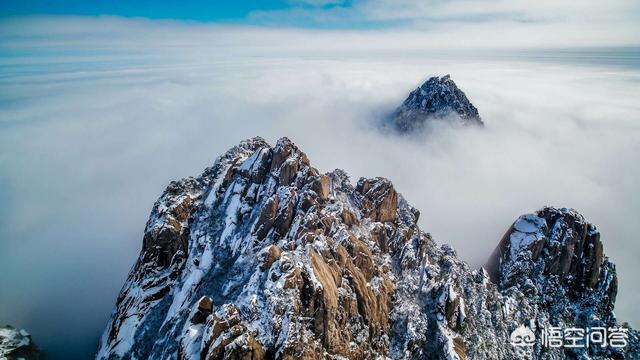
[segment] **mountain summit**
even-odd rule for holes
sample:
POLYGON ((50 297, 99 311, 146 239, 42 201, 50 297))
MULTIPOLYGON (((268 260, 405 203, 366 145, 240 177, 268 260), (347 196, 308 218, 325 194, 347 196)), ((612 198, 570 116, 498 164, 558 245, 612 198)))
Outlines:
POLYGON ((249 139, 228 150, 198 177, 172 182, 155 204, 146 226, 141 253, 117 299, 117 303, 100 342, 97 359, 458 359, 608 359, 639 358, 638 332, 618 323, 613 310, 617 285, 616 268, 604 254, 598 230, 574 210, 549 208, 520 217, 509 229, 490 260, 489 271, 469 268, 448 245, 439 245, 417 225, 420 212, 410 205, 387 178, 360 178, 354 186, 344 171, 336 170, 323 174, 313 167, 305 153, 285 137, 272 146, 260 138, 249 139), (625 346, 604 346, 600 343, 575 348, 543 346, 543 334, 550 328, 601 329, 628 337, 625 346))
POLYGON ((397 108, 392 117, 391 124, 397 131, 405 133, 412 132, 428 125, 431 120, 448 120, 465 125, 484 125, 475 106, 470 102, 463 91, 459 89, 448 74, 441 77, 432 77, 409 94, 401 106, 397 108))

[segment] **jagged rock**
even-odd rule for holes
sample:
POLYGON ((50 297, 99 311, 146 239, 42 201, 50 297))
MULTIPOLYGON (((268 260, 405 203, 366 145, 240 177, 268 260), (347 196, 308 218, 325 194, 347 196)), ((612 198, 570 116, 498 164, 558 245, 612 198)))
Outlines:
POLYGON ((207 296, 202 296, 198 302, 198 310, 207 313, 211 313, 213 309, 213 303, 211 298, 207 296))
POLYGON ((13 360, 18 360, 22 359, 29 360, 37 360, 42 358, 42 355, 36 345, 32 340, 31 335, 22 329, 17 329, 7 325, 0 328, 0 359, 13 360))
MULTIPOLYGON (((601 275, 603 266, 609 266, 609 262, 604 256, 600 235, 595 226, 586 222, 582 216, 572 209, 560 209, 547 207, 534 214, 520 216, 506 233, 487 264, 487 269, 493 281, 497 283, 504 288, 510 286, 512 280, 509 272, 505 271, 513 262, 518 262, 518 266, 522 265, 522 258, 517 257, 522 254, 527 255, 526 264, 527 268, 533 268, 537 262, 542 262, 541 275, 549 276, 554 274, 576 297, 588 290, 596 290, 601 275)), ((615 285, 617 281, 612 280, 609 286, 615 285)), ((615 295, 616 290, 611 288, 611 293, 615 295)))
POLYGON ((585 221, 583 217, 574 210, 547 207, 534 214, 524 215, 517 219, 505 235, 487 263, 487 269, 493 281, 502 289, 517 286, 529 290, 530 294, 547 291, 555 291, 555 282, 562 286, 563 291, 572 299, 576 301, 590 298, 596 292, 600 308, 613 310, 617 291, 617 277, 614 265, 604 255, 600 235, 595 226, 585 221), (533 279, 533 283, 522 283, 525 278, 533 279), (551 278, 555 279, 553 283, 539 280, 551 278))
POLYGON ((458 336, 453 339, 453 342, 454 350, 459 359, 460 360, 466 360, 466 356, 465 349, 464 340, 462 337, 458 336))
POLYGON ((275 222, 279 207, 279 200, 277 196, 271 196, 267 201, 262 209, 258 220, 256 224, 256 235, 259 240, 263 239, 266 236, 273 226, 275 222))
MULTIPOLYGON (((211 318, 207 324, 208 331, 204 334, 203 339, 205 346, 201 351, 200 358, 209 359, 252 359, 259 360, 265 358, 265 352, 262 346, 254 337, 247 327, 238 308, 233 303, 225 306, 211 318)), ((190 343, 183 341, 181 344, 179 357, 187 359, 190 355, 189 350, 190 343)))
POLYGON ((487 273, 484 269, 471 270, 448 245, 440 246, 416 224, 420 213, 397 192, 390 181, 382 178, 360 179, 354 187, 341 169, 321 175, 297 146, 284 137, 273 147, 256 137, 229 150, 199 177, 172 183, 154 206, 145 234, 145 245, 121 292, 99 348, 97 359, 359 359, 380 358, 403 359, 492 359, 541 358, 548 359, 583 358, 600 359, 638 356, 638 332, 629 329, 629 346, 621 350, 596 347, 569 350, 534 347, 523 350, 510 345, 510 334, 524 324, 539 331, 542 326, 619 326, 613 311, 616 283, 615 267, 603 254, 601 241, 594 227, 573 211, 551 208, 519 218, 501 241, 487 273), (158 236, 166 227, 172 236, 158 236))
POLYGON ((275 261, 279 259, 282 253, 282 250, 276 245, 273 245, 269 246, 265 254, 263 262, 261 266, 261 270, 264 271, 268 270, 272 265, 275 261))
POLYGON ((362 201, 362 206, 365 217, 369 218, 373 221, 386 222, 392 222, 396 219, 397 203, 397 193, 389 180, 381 178, 374 179, 362 179, 357 183, 356 192, 363 194, 362 201))
POLYGON ((202 296, 197 303, 197 307, 194 313, 191 317, 191 323, 195 324, 199 324, 204 323, 208 316, 212 313, 213 309, 213 303, 211 298, 207 296, 202 296))
POLYGON ((199 191, 200 184, 193 178, 189 178, 176 182, 170 183, 164 193, 155 205, 146 227, 143 242, 143 246, 147 262, 166 269, 176 255, 184 256, 188 245, 188 228, 187 221, 193 208, 194 198, 193 194, 199 191))
POLYGON ((391 126, 396 130, 403 133, 407 133, 423 129, 432 121, 447 119, 463 125, 484 125, 477 110, 467 98, 464 92, 458 88, 448 74, 442 77, 432 77, 415 90, 411 92, 402 105, 397 108, 390 121, 391 126))
POLYGON ((320 199, 324 200, 328 200, 330 193, 330 188, 331 180, 329 176, 325 175, 321 175, 318 179, 315 179, 312 188, 316 193, 320 199))

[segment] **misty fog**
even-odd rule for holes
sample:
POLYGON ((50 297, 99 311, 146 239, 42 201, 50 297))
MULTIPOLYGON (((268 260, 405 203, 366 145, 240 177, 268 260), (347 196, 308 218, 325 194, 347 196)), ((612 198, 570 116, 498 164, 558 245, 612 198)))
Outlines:
POLYGON ((144 225, 155 200, 170 180, 200 174, 218 155, 245 138, 260 135, 273 144, 281 136, 292 138, 321 172, 343 168, 355 183, 359 177, 387 176, 408 201, 421 211, 420 225, 440 243, 450 243, 471 266, 480 266, 516 217, 546 205, 575 208, 600 229, 606 254, 617 264, 620 283, 616 311, 619 319, 640 327, 638 268, 639 243, 636 236, 640 207, 640 160, 640 70, 637 51, 629 62, 610 61, 596 53, 570 59, 541 57, 522 53, 447 53, 414 47, 406 53, 390 35, 383 40, 395 45, 387 52, 374 35, 361 35, 352 51, 347 45, 331 46, 335 33, 316 40, 319 47, 304 46, 295 30, 277 33, 281 46, 275 51, 273 33, 255 39, 239 30, 226 29, 223 36, 195 25, 174 25, 181 37, 174 38, 148 24, 130 26, 136 37, 129 37, 126 25, 113 34, 98 33, 76 38, 35 27, 29 36, 3 38, 0 65, 0 322, 26 328, 40 346, 55 356, 68 352, 67 358, 85 358, 93 352, 120 289, 141 248, 144 225), (374 124, 403 101, 407 94, 430 76, 449 74, 479 110, 486 128, 445 129, 421 138, 407 138, 379 132, 374 124), (296 45, 286 46, 289 36, 296 45))

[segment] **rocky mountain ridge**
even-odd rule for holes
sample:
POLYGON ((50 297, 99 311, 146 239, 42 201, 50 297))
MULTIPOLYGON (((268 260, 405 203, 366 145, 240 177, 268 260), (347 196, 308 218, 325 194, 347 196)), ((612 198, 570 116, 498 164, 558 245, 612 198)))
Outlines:
POLYGON ((617 286, 615 267, 603 254, 599 233, 574 210, 549 208, 518 218, 499 243, 485 269, 471 269, 448 245, 439 245, 416 224, 420 215, 385 178, 362 178, 354 185, 340 169, 322 175, 295 144, 283 137, 273 147, 261 138, 252 138, 227 151, 198 177, 172 182, 154 206, 146 226, 142 250, 122 290, 100 344, 97 359, 436 359, 579 359, 638 358, 638 332, 623 326, 629 341, 625 347, 552 348, 538 341, 522 347, 510 344, 515 329, 527 329, 539 340, 544 327, 620 327, 613 311, 617 286))

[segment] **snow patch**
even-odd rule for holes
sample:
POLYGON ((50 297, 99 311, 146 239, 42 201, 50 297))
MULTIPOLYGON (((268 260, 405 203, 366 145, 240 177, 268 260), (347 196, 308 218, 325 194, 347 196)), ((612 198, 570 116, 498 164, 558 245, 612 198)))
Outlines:
POLYGON ((519 217, 513 225, 513 231, 510 236, 510 254, 512 259, 523 249, 528 247, 531 244, 544 238, 544 229, 546 226, 546 222, 544 218, 541 218, 533 214, 528 214, 519 217))

